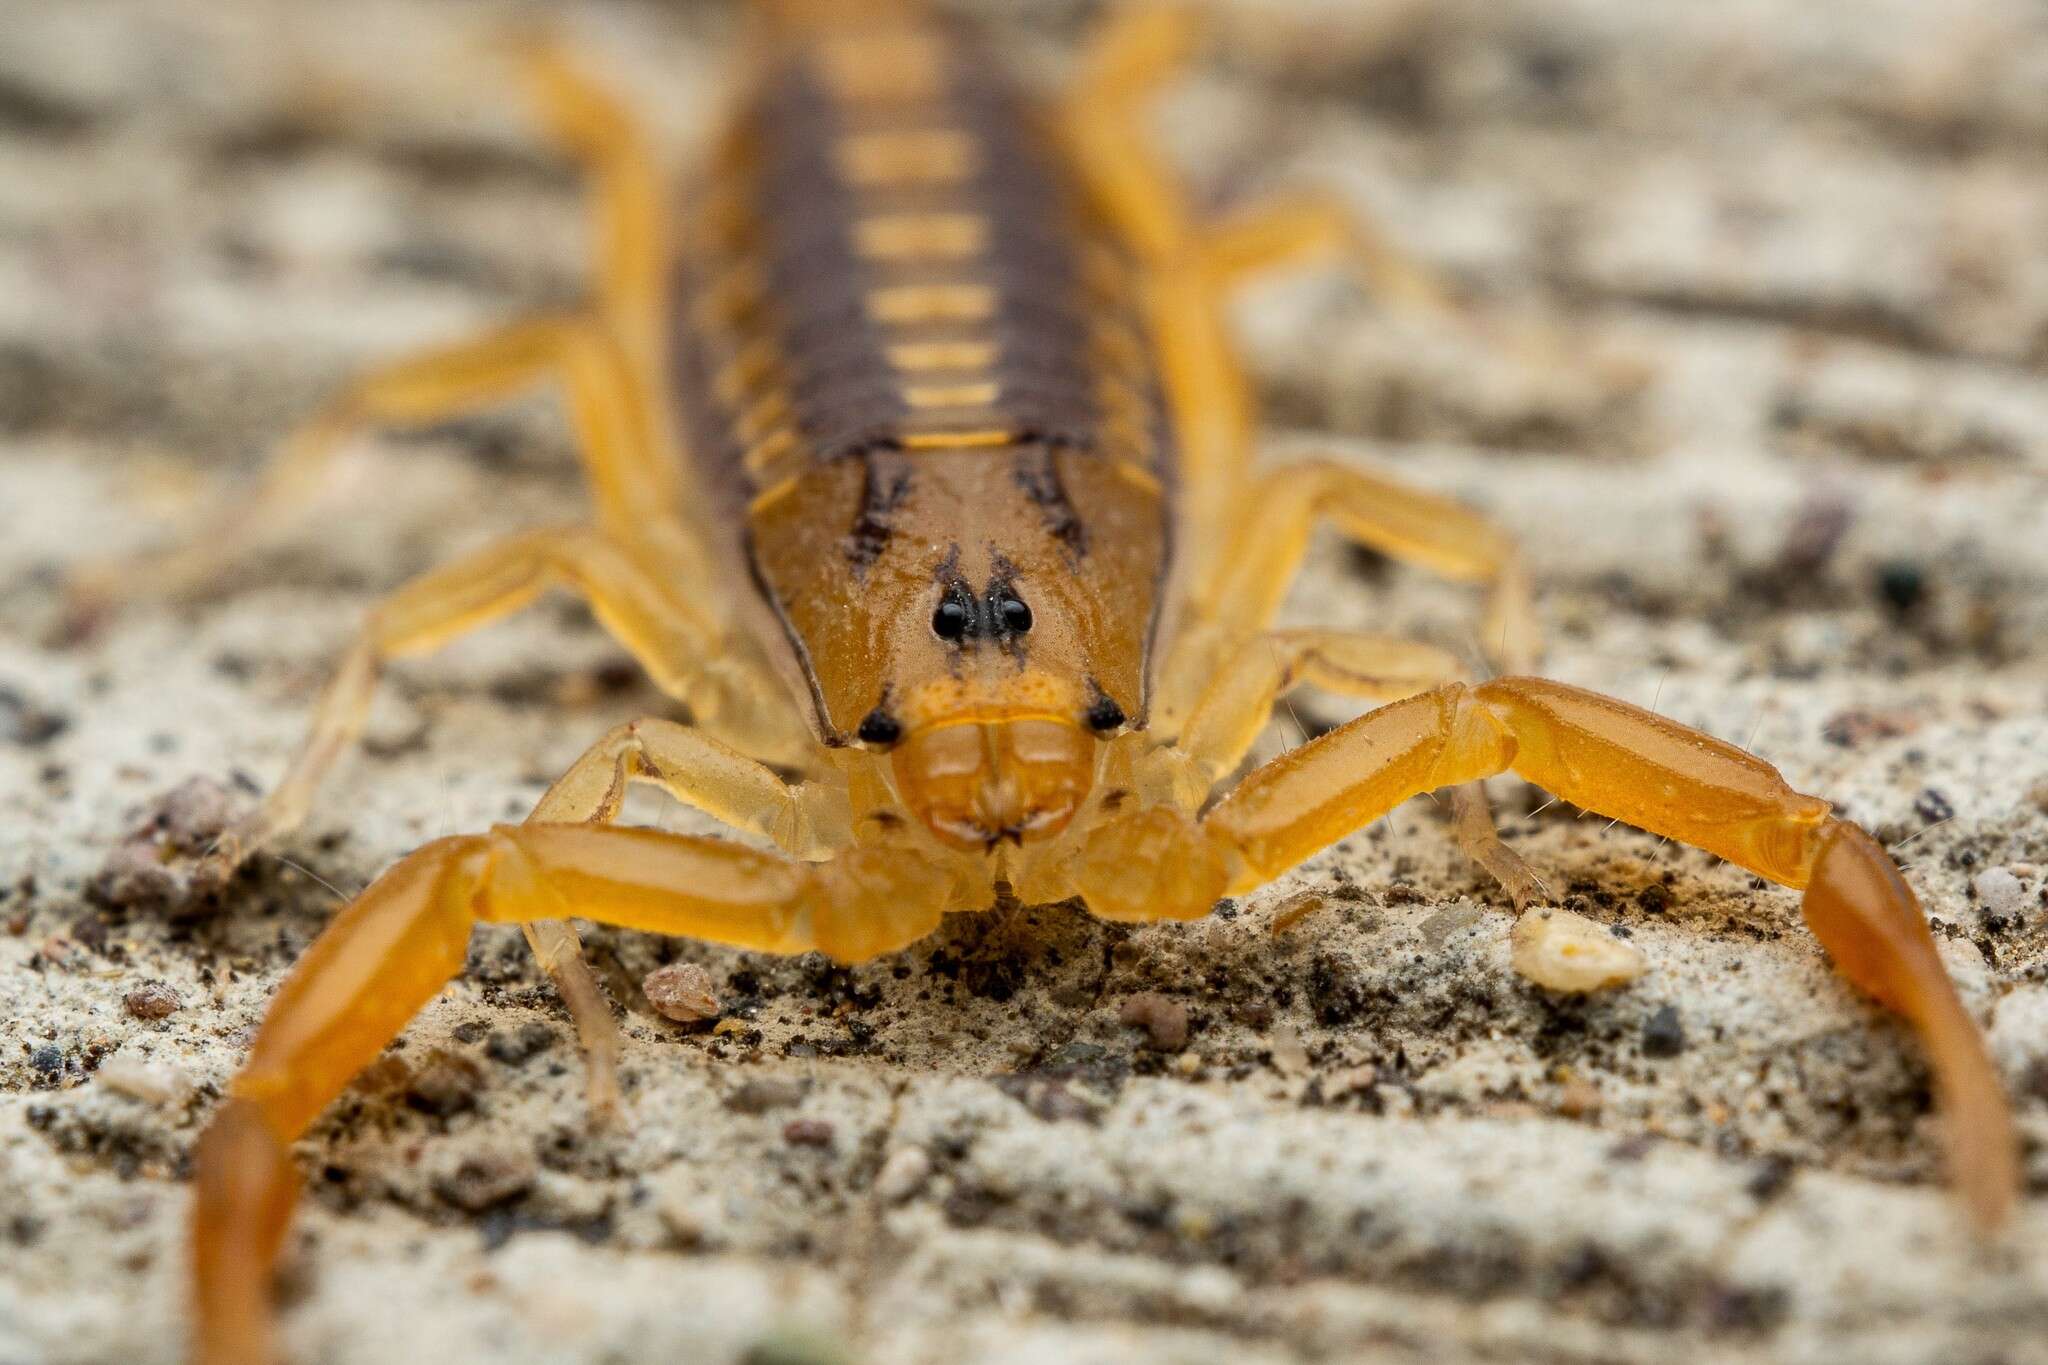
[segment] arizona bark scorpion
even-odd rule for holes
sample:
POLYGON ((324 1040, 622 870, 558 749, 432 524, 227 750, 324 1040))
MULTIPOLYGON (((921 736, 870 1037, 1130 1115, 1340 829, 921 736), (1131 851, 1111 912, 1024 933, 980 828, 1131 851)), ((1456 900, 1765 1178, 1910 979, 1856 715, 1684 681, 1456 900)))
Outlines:
POLYGON ((755 6, 745 85, 693 191, 673 200, 634 120, 549 50, 528 62, 546 119, 591 172, 601 247, 596 295, 585 311, 519 322, 373 371, 295 434, 250 498, 189 546, 83 578, 82 602, 201 584, 302 500, 343 438, 367 425, 439 420, 547 380, 565 387, 594 506, 588 522, 514 536, 407 584, 372 612, 281 783, 213 856, 217 875, 300 824, 319 780, 355 739, 380 669, 567 587, 695 719, 627 723, 592 745, 521 824, 435 841, 399 861, 335 917, 287 979, 197 1153, 194 1225, 197 1357, 212 1364, 272 1360, 270 1280, 296 1190, 289 1144, 461 967, 476 923, 520 923, 576 1015, 599 1106, 614 1102, 615 1028, 566 917, 772 952, 863 960, 910 945, 952 912, 1071 898, 1116 921, 1184 920, 1272 879, 1418 793, 1451 788, 1458 841, 1525 907, 1543 886, 1494 833, 1479 780, 1510 771, 1584 808, 1703 849, 1804 894, 1805 920, 1848 978, 1912 1022, 1932 1062, 1961 1199, 1987 1230, 2010 1209, 2018 1174, 2008 1106, 1979 1031, 1950 985, 1915 897, 1878 843, 1748 753, 1623 702, 1531 676, 1536 631, 1514 546, 1475 513, 1332 461, 1253 466, 1254 409, 1223 320, 1231 288, 1269 267, 1340 256, 1385 298, 1441 306, 1442 291, 1350 215, 1311 197, 1197 223, 1141 128, 1142 104, 1182 62, 1192 35, 1171 10, 1137 9, 1109 23, 1057 104, 1028 103, 973 34, 908 0, 777 0, 755 6), (1490 589, 1488 636, 1509 675, 1478 685, 1443 651, 1395 638, 1270 626, 1314 528, 1326 522, 1367 546, 1490 589), (1279 698, 1301 685, 1386 703, 1219 788, 1240 766, 1279 698), (613 824, 630 783, 648 783, 781 851, 613 824))

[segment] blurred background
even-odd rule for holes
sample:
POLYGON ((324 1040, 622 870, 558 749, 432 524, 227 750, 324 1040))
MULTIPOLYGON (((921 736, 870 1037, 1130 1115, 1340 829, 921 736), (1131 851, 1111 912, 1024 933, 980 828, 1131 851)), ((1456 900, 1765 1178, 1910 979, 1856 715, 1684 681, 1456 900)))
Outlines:
MULTIPOLYGON (((600 932, 593 948, 627 1019, 637 1120, 622 1137, 587 1139, 567 1028, 513 936, 480 935, 471 970, 307 1144, 315 1181, 288 1338, 311 1360, 379 1360, 402 1348, 504 1360, 1992 1359, 2048 1321, 2048 1232, 2037 1202, 2005 1263, 1973 1262, 1941 1201, 1923 1076, 1901 1036, 1831 980, 1785 894, 1646 837, 1576 821, 1511 783, 1500 792, 1518 846, 1652 956, 1653 976, 1611 1000, 1547 1001, 1506 972, 1505 920, 1424 801, 1213 923, 1128 933, 1055 907, 994 942, 976 927, 855 974, 600 932), (648 1007, 643 974, 678 956, 707 966, 736 1032, 679 1031, 648 1007), (1124 1022, 1139 996, 1187 1011, 1193 1040, 1164 1048, 1124 1022), (783 1137, 800 1116, 837 1127, 825 1146, 783 1137)), ((2048 9, 2037 1, 1201 0, 1214 43, 1156 120, 1197 200, 1218 210, 1277 187, 1332 188, 1448 279, 1490 330, 1546 329, 1562 360, 1546 365, 1315 274, 1261 285, 1238 309, 1276 453, 1329 450, 1470 500, 1520 535, 1536 572, 1554 676, 1623 696, 1752 748, 1902 849, 2018 1097, 2040 1188, 2048 1108, 2048 9)), ((545 395, 472 420, 359 442, 306 531, 264 550, 212 601, 138 607, 88 645, 48 637, 64 564, 152 543, 259 462, 282 430, 369 362, 580 296, 589 248, 575 173, 539 136, 493 46, 541 16, 637 104, 684 169, 725 94, 734 4, 612 0, 538 7, 487 0, 0 0, 0 1361, 174 1359, 183 1157, 277 975, 345 892, 423 838, 523 813, 546 780, 610 723, 666 706, 576 609, 548 605, 393 677, 364 756, 328 792, 309 829, 226 916, 178 924, 96 881, 109 852, 195 774, 242 798, 275 778, 341 645, 379 591, 492 535, 561 517, 579 495, 560 412, 545 395), (156 1018, 123 1003, 153 981, 180 1003, 156 1018)), ((1471 594, 1327 542, 1290 610, 1298 621, 1402 632, 1473 655, 1471 594)), ((1054 89, 1102 4, 972 2, 1031 81, 1054 89)), ((1308 698, 1272 744, 1347 714, 1308 698)))

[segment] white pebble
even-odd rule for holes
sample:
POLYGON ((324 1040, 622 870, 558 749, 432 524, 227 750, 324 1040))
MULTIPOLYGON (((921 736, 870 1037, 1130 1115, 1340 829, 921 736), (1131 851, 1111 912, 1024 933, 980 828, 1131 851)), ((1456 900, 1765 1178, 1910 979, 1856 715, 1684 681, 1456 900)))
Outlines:
POLYGON ((117 1054, 104 1061, 95 1072, 95 1082, 111 1091, 142 1103, 157 1107, 169 1107, 182 1101, 192 1090, 192 1080, 183 1070, 172 1064, 147 1062, 140 1058, 117 1054))
POLYGON ((2005 867, 1990 868, 1976 876, 1973 884, 1976 895, 1987 913, 2009 916, 2019 915, 2025 902, 2025 889, 2019 878, 2005 867))
POLYGON ((1565 993, 1584 993, 1627 984, 1642 975, 1647 966, 1643 953, 1596 922, 1568 910, 1531 911, 1518 919, 1512 934, 1512 964, 1518 973, 1541 987, 1565 993))
POLYGON ((915 1195, 926 1183, 932 1172, 932 1162, 926 1151, 920 1146, 906 1146, 896 1150, 888 1156, 876 1177, 875 1192, 885 1203, 900 1203, 915 1195))

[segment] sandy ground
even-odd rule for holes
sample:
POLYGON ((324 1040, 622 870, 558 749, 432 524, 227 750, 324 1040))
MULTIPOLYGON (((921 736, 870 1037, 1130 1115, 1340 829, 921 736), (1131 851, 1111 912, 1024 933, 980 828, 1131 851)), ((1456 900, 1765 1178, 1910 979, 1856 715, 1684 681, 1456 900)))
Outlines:
MULTIPOLYGON (((852 972, 601 931, 589 937, 625 1020, 629 1126, 589 1133, 568 1022, 512 932, 480 932, 467 970, 299 1148, 311 1185, 294 1236, 285 1330, 295 1360, 937 1362, 1406 1360, 2001 1361, 2048 1359, 2048 309, 2048 11, 2024 0, 1732 3, 1236 0, 1218 7, 1225 49, 1162 110, 1162 128, 1210 201, 1284 184, 1332 183, 1494 310, 1542 319, 1652 375, 1633 397, 1526 365, 1324 280, 1261 288, 1242 311, 1271 399, 1272 450, 1330 449, 1483 505, 1524 538, 1541 580, 1552 675, 1635 700, 1753 748, 1902 848, 1963 992, 1988 1027, 2026 1132, 2033 1197, 2001 1248, 1973 1248, 1943 1194, 1925 1074, 1907 1037, 1831 977, 1788 891, 1498 783, 1510 836, 1578 910, 1634 941, 1653 966, 1632 988, 1587 1000, 1547 996, 1509 971, 1508 917, 1423 800, 1207 922, 1127 932, 1061 906, 956 922, 919 950, 852 972), (659 1018, 638 983, 668 961, 702 964, 723 1009, 724 1032, 659 1018), (1186 1010, 1185 1044, 1123 1022, 1186 1010)), ((544 401, 411 438, 365 441, 310 532, 267 552, 210 601, 133 612, 89 649, 44 645, 60 565, 155 538, 342 377, 375 357, 577 294, 584 264, 576 187, 476 54, 515 11, 501 4, 0 0, 0 1312, 2 1363, 176 1360, 188 1152, 280 974, 346 893, 420 840, 522 813, 552 774, 612 722, 664 707, 578 611, 548 606, 395 676, 372 735, 305 833, 196 921, 90 889, 113 849, 190 777, 245 795, 275 777, 350 626, 382 588, 507 528, 559 517, 576 495, 558 414, 544 401)), ((607 0, 564 19, 681 142, 713 102, 725 10, 607 0)), ((1289 610, 1295 620, 1397 629, 1471 653, 1471 594, 1326 543, 1289 610)), ((1050 73, 1086 5, 994 9, 1050 73)), ((1310 698, 1272 742, 1344 714, 1310 698)), ((648 802, 646 821, 701 827, 648 802)))

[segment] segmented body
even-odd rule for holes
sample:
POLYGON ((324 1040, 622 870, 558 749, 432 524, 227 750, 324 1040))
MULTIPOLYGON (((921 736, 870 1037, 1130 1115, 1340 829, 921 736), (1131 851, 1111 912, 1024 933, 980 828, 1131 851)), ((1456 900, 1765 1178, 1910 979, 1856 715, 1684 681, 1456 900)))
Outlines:
POLYGON ((954 577, 978 609, 996 588, 1058 596, 1060 580, 1095 590, 1067 646, 1113 657, 1116 667, 1094 684, 1129 715, 1143 710, 1143 655, 1165 566, 1173 452, 1132 261, 1069 167, 1053 136, 970 30, 929 21, 821 30, 767 55, 703 183, 677 272, 673 310, 676 386, 694 454, 754 575, 779 613, 828 742, 844 742, 885 698, 888 622, 862 619, 864 585, 877 573, 954 577))

